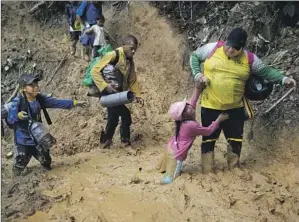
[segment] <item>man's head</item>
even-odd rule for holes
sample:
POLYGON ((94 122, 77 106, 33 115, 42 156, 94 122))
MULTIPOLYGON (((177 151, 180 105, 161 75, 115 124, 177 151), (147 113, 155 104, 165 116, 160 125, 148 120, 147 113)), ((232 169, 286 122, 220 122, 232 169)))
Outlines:
POLYGON ((102 15, 101 15, 96 18, 97 24, 97 25, 102 26, 103 26, 105 21, 105 17, 102 15))
POLYGON ((241 28, 234 28, 230 33, 227 38, 226 45, 225 43, 224 50, 225 54, 230 58, 235 57, 241 54, 246 43, 247 39, 247 32, 241 28))
POLYGON ((132 35, 128 35, 123 39, 123 43, 124 47, 123 45, 124 51, 125 53, 127 58, 129 59, 133 58, 133 56, 135 53, 138 47, 138 41, 136 37, 132 35))
POLYGON ((30 96, 35 98, 39 92, 39 88, 38 83, 40 80, 41 79, 32 75, 24 74, 23 75, 22 74, 18 80, 18 83, 19 85, 26 94, 30 96))

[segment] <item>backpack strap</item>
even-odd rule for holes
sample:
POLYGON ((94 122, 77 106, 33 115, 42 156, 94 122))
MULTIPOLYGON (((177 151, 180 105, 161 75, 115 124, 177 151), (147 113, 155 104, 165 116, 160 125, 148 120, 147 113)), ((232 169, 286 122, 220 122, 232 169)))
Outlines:
POLYGON ((218 48, 222 47, 225 43, 225 41, 218 41, 216 45, 210 54, 209 53, 208 59, 210 59, 218 48))
POLYGON ((115 49, 117 50, 114 50, 116 54, 115 60, 112 62, 109 63, 114 66, 119 62, 119 50, 115 49))
POLYGON ((247 50, 247 55, 249 66, 250 64, 250 70, 251 68, 251 67, 254 61, 254 54, 252 52, 248 51, 247 50))
POLYGON ((44 105, 44 97, 40 94, 38 94, 36 98, 40 104, 41 108, 42 109, 46 120, 48 125, 52 125, 52 122, 50 117, 44 105))

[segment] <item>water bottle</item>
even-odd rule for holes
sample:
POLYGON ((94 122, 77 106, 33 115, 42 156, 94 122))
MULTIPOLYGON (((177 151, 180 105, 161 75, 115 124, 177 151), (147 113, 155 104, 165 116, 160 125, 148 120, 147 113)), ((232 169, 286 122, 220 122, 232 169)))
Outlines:
POLYGON ((36 142, 38 146, 44 148, 42 149, 47 150, 49 149, 56 143, 56 139, 52 136, 47 128, 40 122, 33 122, 32 124, 31 122, 30 132, 36 142))

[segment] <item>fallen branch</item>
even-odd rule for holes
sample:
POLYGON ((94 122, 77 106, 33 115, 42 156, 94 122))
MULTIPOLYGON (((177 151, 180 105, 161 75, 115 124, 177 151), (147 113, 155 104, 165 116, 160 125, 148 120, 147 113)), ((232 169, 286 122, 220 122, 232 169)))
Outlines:
POLYGON ((33 6, 28 12, 29 14, 33 14, 34 12, 38 10, 38 8, 46 3, 46 1, 42 1, 38 3, 33 6))
POLYGON ((47 83, 46 86, 48 86, 51 82, 55 76, 59 68, 61 67, 65 60, 69 52, 70 51, 67 51, 57 67, 56 68, 52 75, 52 76, 47 83))
POLYGON ((272 105, 269 109, 265 111, 265 114, 269 113, 272 109, 273 109, 280 103, 291 93, 295 90, 295 87, 292 88, 283 96, 272 105))

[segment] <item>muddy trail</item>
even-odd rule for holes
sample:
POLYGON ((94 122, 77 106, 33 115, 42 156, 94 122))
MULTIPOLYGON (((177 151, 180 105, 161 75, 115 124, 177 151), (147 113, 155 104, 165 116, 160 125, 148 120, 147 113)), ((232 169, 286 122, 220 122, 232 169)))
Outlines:
MULTIPOLYGON (((100 127, 105 125, 106 111, 98 104, 98 99, 86 97, 87 90, 81 84, 83 76, 81 70, 89 64, 81 59, 79 48, 75 57, 68 55, 64 63, 49 86, 41 83, 42 90, 55 96, 65 98, 76 98, 88 101, 88 109, 77 108, 71 111, 49 110, 53 123, 51 131, 58 141, 58 145, 52 148, 53 162, 53 171, 43 171, 36 160, 32 160, 22 177, 12 179, 11 174, 12 159, 6 159, 5 154, 12 150, 12 140, 9 132, 2 140, 2 186, 1 217, 3 221, 94 221, 103 222, 206 221, 299 221, 299 129, 289 124, 272 126, 267 119, 258 118, 254 140, 245 140, 241 160, 241 168, 229 171, 226 165, 226 142, 222 135, 217 143, 215 157, 216 173, 207 175, 201 175, 200 138, 196 140, 184 165, 182 175, 172 185, 162 186, 158 183, 162 176, 153 169, 164 145, 172 134, 174 126, 167 114, 168 107, 172 102, 190 95, 192 90, 192 80, 186 67, 187 43, 188 36, 179 33, 170 21, 159 15, 160 11, 146 3, 132 2, 121 10, 117 10, 109 5, 105 6, 106 27, 119 44, 120 39, 124 34, 132 33, 141 41, 135 56, 136 69, 140 83, 145 104, 142 108, 135 104, 130 105, 133 119, 132 132, 133 149, 120 147, 119 130, 117 130, 113 146, 108 150, 101 149, 99 145, 100 127)), ((18 62, 4 74, 3 69, 1 79, 12 84, 0 89, 5 99, 14 88, 14 80, 19 72, 17 64, 24 64, 22 70, 43 69, 46 82, 51 78, 53 72, 68 49, 66 26, 62 16, 42 24, 27 14, 28 6, 17 3, 2 3, 2 16, 1 56, 2 64, 6 64, 8 58, 18 62)), ((282 112, 278 108, 275 117, 282 112)), ((281 122, 289 121, 281 116, 281 122)), ((247 122, 247 133, 251 123, 247 122)), ((277 97, 280 91, 272 96, 277 97)), ((294 96, 296 102, 298 94, 294 96)))

